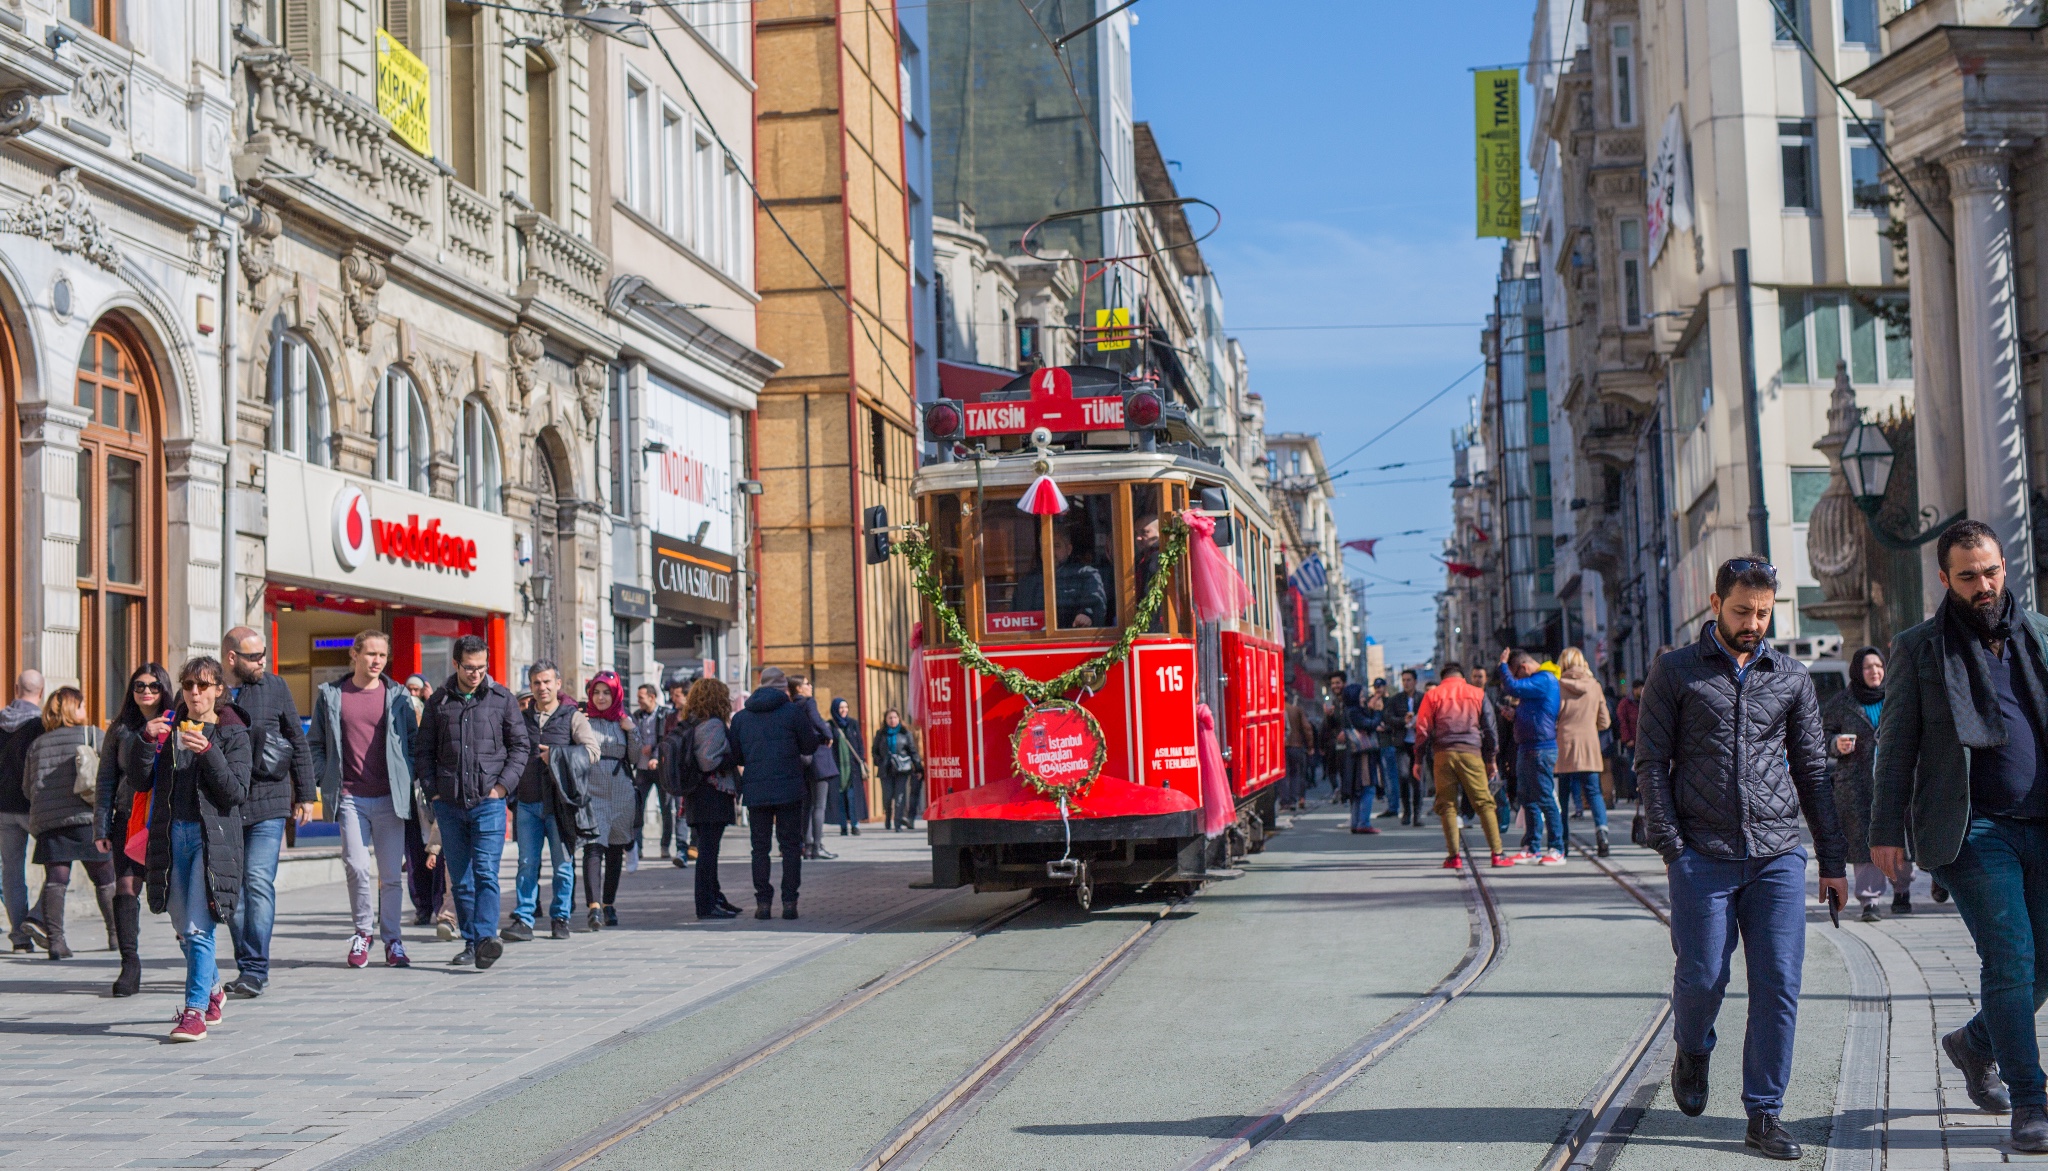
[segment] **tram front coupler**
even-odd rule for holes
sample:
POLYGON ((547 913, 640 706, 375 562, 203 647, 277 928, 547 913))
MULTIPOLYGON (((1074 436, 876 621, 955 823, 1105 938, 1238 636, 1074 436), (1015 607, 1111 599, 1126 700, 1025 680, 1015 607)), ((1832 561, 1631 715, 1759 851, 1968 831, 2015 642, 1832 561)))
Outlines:
POLYGON ((1092 884, 1089 873, 1088 864, 1085 860, 1067 857, 1046 862, 1046 871, 1049 881, 1072 884, 1075 893, 1077 904, 1083 912, 1089 910, 1092 903, 1092 884))

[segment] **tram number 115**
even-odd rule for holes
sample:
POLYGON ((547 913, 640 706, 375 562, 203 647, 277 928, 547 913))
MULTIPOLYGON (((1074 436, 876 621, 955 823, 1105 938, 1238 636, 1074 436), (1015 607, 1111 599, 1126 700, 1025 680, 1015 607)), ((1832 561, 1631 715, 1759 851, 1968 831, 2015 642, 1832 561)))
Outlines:
POLYGON ((1182 692, 1185 688, 1183 668, 1179 665, 1157 667, 1155 671, 1158 687, 1161 692, 1182 692))
POLYGON ((931 703, 938 705, 945 705, 952 703, 951 686, 952 678, 944 676, 934 676, 928 680, 928 694, 931 703))

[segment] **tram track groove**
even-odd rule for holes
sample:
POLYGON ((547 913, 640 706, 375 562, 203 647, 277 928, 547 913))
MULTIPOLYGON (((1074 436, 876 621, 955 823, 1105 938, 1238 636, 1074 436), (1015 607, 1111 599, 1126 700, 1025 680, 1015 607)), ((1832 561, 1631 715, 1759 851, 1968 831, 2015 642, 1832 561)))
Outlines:
POLYGON ((1011 1033, 965 1075, 927 1101, 921 1109, 872 1148, 853 1171, 907 1171, 920 1166, 947 1141, 1073 1018, 1083 1011, 1157 939, 1174 914, 1193 902, 1190 894, 1164 906, 1152 918, 1054 996, 1035 1015, 1011 1033))
POLYGON ((757 1045, 646 1100, 631 1109, 557 1147, 522 1167, 520 1171, 570 1171, 583 1166, 674 1112, 693 1103, 821 1029, 960 952, 1044 903, 1041 898, 1029 897, 996 912, 928 953, 862 984, 831 1003, 798 1020, 757 1045))
POLYGON ((1179 1166, 1178 1171, 1216 1171, 1233 1165, 1283 1133, 1285 1129, 1435 1020, 1450 1004, 1464 996, 1498 964, 1508 946, 1506 927, 1489 882, 1480 875, 1476 856, 1460 842, 1466 859, 1467 907, 1474 938, 1453 970, 1404 1012, 1387 1021, 1344 1052, 1297 1081, 1248 1122, 1199 1155, 1179 1166))

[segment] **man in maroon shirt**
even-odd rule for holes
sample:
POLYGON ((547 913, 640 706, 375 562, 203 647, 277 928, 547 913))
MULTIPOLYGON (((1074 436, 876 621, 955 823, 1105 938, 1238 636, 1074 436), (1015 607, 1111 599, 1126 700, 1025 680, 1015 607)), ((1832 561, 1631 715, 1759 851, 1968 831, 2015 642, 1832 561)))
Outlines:
POLYGON ((374 935, 382 935, 387 966, 409 967, 402 939, 403 866, 406 858, 406 823, 413 813, 411 750, 416 720, 407 690, 384 677, 390 656, 390 638, 379 629, 359 632, 350 651, 352 670, 348 677, 322 684, 316 691, 310 742, 324 807, 341 825, 344 867, 355 928, 346 962, 355 969, 367 965, 374 935), (372 852, 375 856, 375 895, 373 902, 372 852))

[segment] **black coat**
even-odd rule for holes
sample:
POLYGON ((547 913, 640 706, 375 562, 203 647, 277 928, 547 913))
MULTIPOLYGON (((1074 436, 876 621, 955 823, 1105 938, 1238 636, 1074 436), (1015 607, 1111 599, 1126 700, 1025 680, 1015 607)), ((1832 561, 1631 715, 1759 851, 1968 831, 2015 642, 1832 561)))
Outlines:
POLYGON ((486 679, 483 687, 469 698, 458 695, 453 675, 426 703, 421 725, 414 739, 414 779, 432 798, 467 810, 487 799, 492 786, 501 786, 507 798, 517 793, 530 751, 525 721, 513 693, 494 680, 486 679))
POLYGON ((1697 642, 1659 656, 1648 673, 1639 716, 1637 770, 1647 843, 1671 863, 1689 846, 1707 857, 1724 860, 1776 857, 1800 847, 1800 812, 1813 834, 1821 877, 1839 877, 1845 874, 1845 849, 1823 747, 1819 706, 1810 676, 1800 663, 1761 645, 1738 688, 1732 659, 1718 648, 1710 621, 1697 642))
POLYGON ((294 804, 309 804, 317 799, 316 775, 311 750, 289 685, 278 675, 265 673, 257 682, 238 686, 232 700, 248 719, 251 762, 249 793, 241 809, 246 824, 290 816, 294 804), (277 756, 276 743, 281 742, 288 752, 288 760, 278 772, 265 775, 262 764, 266 756, 277 756))
POLYGON ((682 795, 683 823, 694 826, 720 826, 732 824, 737 820, 735 795, 737 788, 734 757, 725 723, 714 718, 679 725, 662 747, 661 757, 663 769, 678 768, 685 752, 693 754, 702 782, 682 795))
POLYGON ((748 696, 742 711, 734 715, 727 730, 735 763, 743 769, 739 787, 742 804, 748 807, 790 804, 804 800, 806 783, 803 759, 816 753, 826 741, 815 705, 794 703, 784 688, 763 686, 748 696))
POLYGON ((1846 846, 1847 861, 1858 864, 1870 862, 1868 826, 1872 802, 1874 763, 1878 740, 1877 731, 1850 690, 1845 689, 1832 695, 1821 707, 1825 750, 1831 761, 1831 775, 1838 814, 1846 846), (1858 737, 1855 749, 1848 757, 1836 754, 1835 737, 1846 734, 1858 737))
MULTIPOLYGON (((246 716, 236 704, 224 702, 219 706, 220 722, 204 726, 210 747, 194 760, 211 910, 215 921, 231 921, 239 904, 243 882, 244 841, 242 807, 249 791, 250 745, 246 716)), ((148 901, 152 913, 162 913, 168 904, 175 752, 171 746, 176 735, 174 714, 172 732, 162 749, 140 734, 128 737, 125 747, 129 762, 126 769, 138 793, 149 793, 151 802, 145 861, 148 901)))
POLYGON ((915 738, 907 726, 899 726, 899 749, 911 757, 911 769, 907 772, 899 774, 889 762, 890 751, 886 742, 889 729, 885 726, 877 729, 871 742, 870 759, 877 776, 883 779, 914 776, 923 769, 915 738))
POLYGON ((110 726, 100 752, 100 767, 96 780, 96 806, 94 824, 94 839, 113 841, 117 853, 121 848, 136 789, 131 777, 128 743, 136 735, 133 728, 117 722, 110 726))

